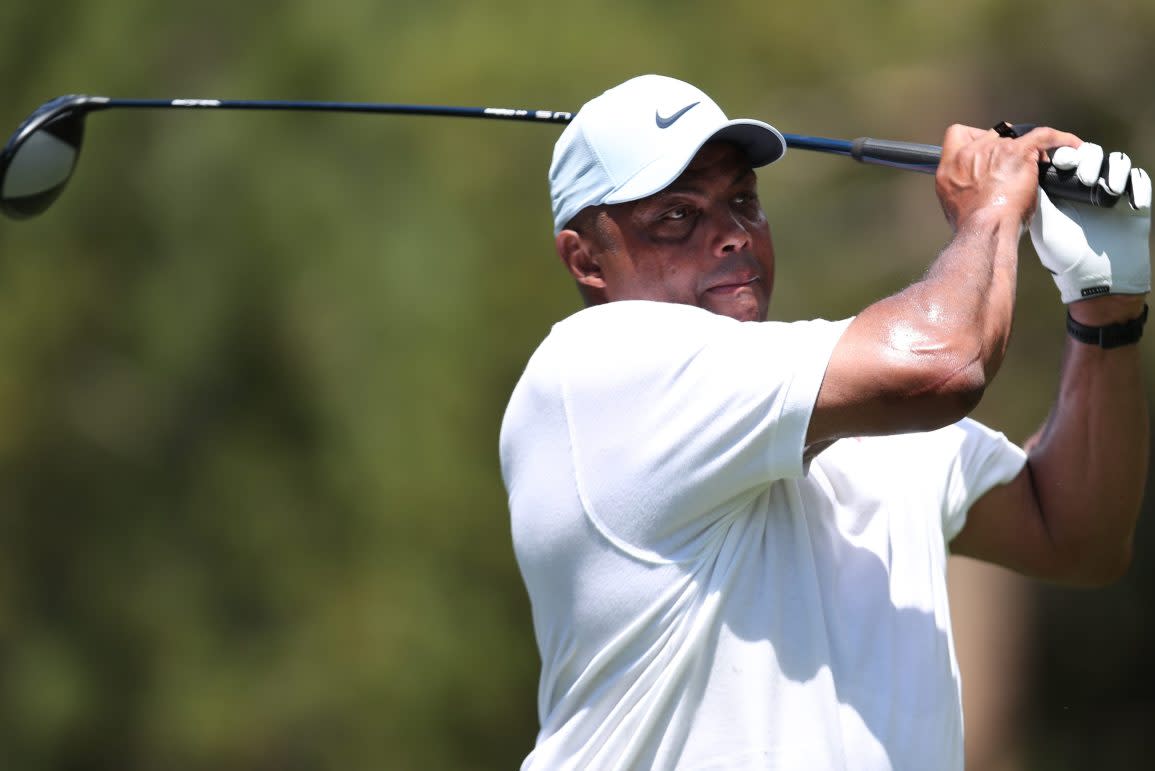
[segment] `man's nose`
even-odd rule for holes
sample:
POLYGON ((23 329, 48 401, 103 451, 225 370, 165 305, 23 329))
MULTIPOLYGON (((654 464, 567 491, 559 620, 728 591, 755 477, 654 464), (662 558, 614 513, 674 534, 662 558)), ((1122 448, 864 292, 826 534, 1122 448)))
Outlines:
POLYGON ((745 249, 750 243, 750 234, 742 218, 727 206, 719 208, 715 215, 717 231, 715 253, 719 256, 727 255, 745 249))

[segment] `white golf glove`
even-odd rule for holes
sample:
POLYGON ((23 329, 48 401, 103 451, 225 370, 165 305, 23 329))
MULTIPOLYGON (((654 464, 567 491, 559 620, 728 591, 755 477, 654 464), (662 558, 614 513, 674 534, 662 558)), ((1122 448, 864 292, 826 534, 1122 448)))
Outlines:
POLYGON ((1111 153, 1104 164, 1104 152, 1098 144, 1085 143, 1078 148, 1062 147, 1052 153, 1052 164, 1060 170, 1074 170, 1080 182, 1088 186, 1098 185, 1111 194, 1121 196, 1115 206, 1108 208, 1050 198, 1040 189, 1037 209, 1030 223, 1031 239, 1043 265, 1050 271, 1065 303, 1105 294, 1141 294, 1150 291, 1149 235, 1152 194, 1151 179, 1144 170, 1132 167, 1128 156, 1120 152, 1111 153))

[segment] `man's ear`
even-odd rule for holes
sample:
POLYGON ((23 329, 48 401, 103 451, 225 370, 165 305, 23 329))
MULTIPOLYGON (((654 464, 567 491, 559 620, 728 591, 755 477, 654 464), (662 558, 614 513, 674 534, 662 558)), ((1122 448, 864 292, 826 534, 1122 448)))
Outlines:
POLYGON ((606 285, 599 256, 590 242, 575 230, 565 229, 556 236, 555 243, 558 254, 568 270, 581 287, 598 290, 604 290, 606 285))

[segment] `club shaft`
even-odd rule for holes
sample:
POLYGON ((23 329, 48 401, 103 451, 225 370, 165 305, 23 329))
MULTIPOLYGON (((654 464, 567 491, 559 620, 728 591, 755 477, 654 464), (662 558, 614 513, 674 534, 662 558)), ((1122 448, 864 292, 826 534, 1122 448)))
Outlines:
MULTIPOLYGON (((275 100, 180 99, 115 99, 103 97, 89 97, 84 107, 89 110, 112 108, 143 109, 209 109, 263 111, 300 111, 366 113, 458 117, 557 123, 565 124, 573 120, 572 112, 519 108, 473 107, 379 103, 275 100)), ((846 156, 867 163, 932 173, 937 165, 941 150, 938 146, 864 138, 852 141, 785 133, 786 147, 846 156)))
POLYGON ((569 112, 513 108, 448 106, 378 103, 298 101, 282 100, 154 99, 115 99, 97 98, 86 108, 91 110, 111 108, 148 109, 168 109, 173 108, 266 111, 299 111, 365 113, 460 117, 558 123, 567 123, 574 117, 569 112))
MULTIPOLYGON (((104 97, 89 97, 83 108, 90 110, 112 108, 145 109, 204 109, 339 112, 464 117, 538 122, 567 123, 574 117, 572 112, 519 108, 473 107, 380 103, 278 100, 182 99, 116 99, 104 97)), ((847 156, 868 163, 896 166, 932 172, 942 149, 934 146, 865 138, 852 141, 783 133, 787 147, 847 156), (910 147, 926 148, 919 161, 914 163, 902 160, 910 147), (868 151, 865 157, 854 147, 862 142, 868 151)))

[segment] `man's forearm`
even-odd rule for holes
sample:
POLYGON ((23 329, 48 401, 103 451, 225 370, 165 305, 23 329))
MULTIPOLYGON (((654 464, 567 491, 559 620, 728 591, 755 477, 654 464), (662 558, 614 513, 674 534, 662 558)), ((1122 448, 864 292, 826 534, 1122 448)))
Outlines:
MULTIPOLYGON (((1055 548, 1074 579, 1099 583, 1117 578, 1129 563, 1131 541, 1142 502, 1148 466, 1149 439, 1148 408, 1142 382, 1139 345, 1107 349, 1071 340, 1067 343, 1057 403, 1043 428, 1029 449, 1029 463, 1040 511, 1055 548)), ((1138 317, 1142 309, 1142 297, 1114 297, 1072 305, 1072 317, 1094 327, 1138 317)))
POLYGON ((1001 365, 1010 334, 1014 309, 1021 223, 997 210, 986 210, 961 223, 951 244, 930 267, 923 281, 911 287, 924 301, 941 309, 937 320, 973 337, 975 361, 981 365, 984 379, 988 383, 1001 365))

